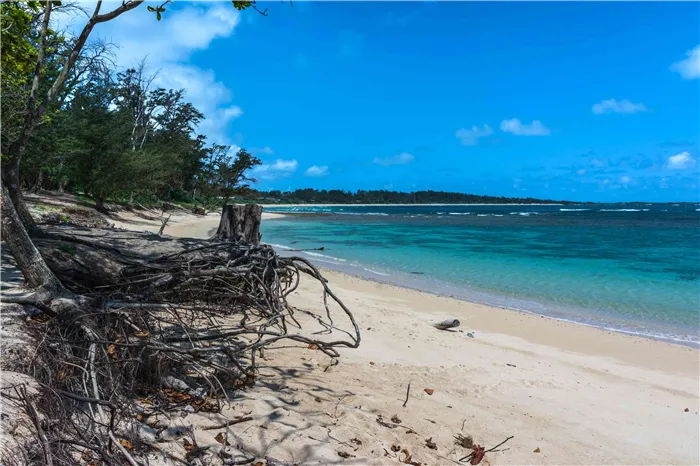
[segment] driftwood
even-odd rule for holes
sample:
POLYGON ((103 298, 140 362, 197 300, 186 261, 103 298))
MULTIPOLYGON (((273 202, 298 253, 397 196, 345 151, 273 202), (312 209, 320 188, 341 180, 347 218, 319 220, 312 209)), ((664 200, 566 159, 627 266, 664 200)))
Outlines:
POLYGON ((214 238, 218 240, 238 241, 253 245, 259 245, 261 237, 259 231, 262 214, 262 206, 256 204, 234 205, 228 204, 224 206, 220 223, 214 238))
POLYGON ((56 422, 44 432, 40 444, 49 448, 54 464, 71 464, 76 450, 89 453, 106 464, 139 463, 139 455, 123 445, 138 442, 133 425, 138 413, 146 416, 185 403, 199 409, 214 409, 236 389, 254 384, 260 350, 279 342, 295 342, 303 346, 313 345, 330 357, 338 357, 338 347, 357 348, 361 337, 352 313, 332 291, 316 267, 301 257, 279 257, 271 247, 238 242, 177 239, 112 229, 87 229, 62 225, 49 228, 34 242, 45 261, 67 289, 56 293, 32 293, 25 295, 3 295, 3 301, 35 306, 46 314, 32 327, 36 333, 37 348, 30 371, 43 388, 39 410, 56 422), (295 309, 287 304, 287 297, 296 289, 303 274, 319 282, 325 311, 320 315, 295 309), (137 406, 136 400, 145 396, 152 400, 148 406, 137 406), (186 388, 166 388, 173 385, 170 378, 184 382, 186 388), (205 399, 191 395, 203 392, 205 399))
POLYGON ((449 319, 438 323, 433 324, 434 327, 440 330, 446 330, 459 327, 460 325, 460 321, 456 319, 449 319))

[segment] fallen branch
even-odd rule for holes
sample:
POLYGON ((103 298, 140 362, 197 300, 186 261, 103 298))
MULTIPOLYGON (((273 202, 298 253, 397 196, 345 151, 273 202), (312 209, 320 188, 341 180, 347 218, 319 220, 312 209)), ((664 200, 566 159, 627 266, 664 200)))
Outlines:
POLYGON ((168 222, 171 217, 171 215, 168 215, 168 217, 161 220, 161 226, 158 233, 158 236, 162 236, 164 229, 168 222))
POLYGON ((47 466, 53 466, 53 460, 49 442, 42 427, 36 410, 27 393, 25 385, 21 385, 17 390, 24 403, 26 412, 34 425, 41 444, 47 466))
POLYGON ((410 383, 409 381, 406 394, 406 398, 403 404, 404 409, 405 408, 408 400, 409 398, 410 389, 411 385, 411 381, 410 383))
POLYGON ((460 462, 467 460, 469 461, 471 465, 477 465, 481 462, 483 458, 486 453, 496 451, 497 448, 501 446, 514 437, 515 436, 510 436, 502 442, 495 446, 487 450, 479 445, 473 445, 472 448, 473 451, 468 455, 463 457, 458 460, 460 462))
POLYGON ((254 418, 251 416, 245 416, 243 417, 237 418, 226 422, 226 423, 209 426, 202 427, 202 430, 213 430, 218 429, 225 428, 231 425, 234 425, 252 420, 254 418))

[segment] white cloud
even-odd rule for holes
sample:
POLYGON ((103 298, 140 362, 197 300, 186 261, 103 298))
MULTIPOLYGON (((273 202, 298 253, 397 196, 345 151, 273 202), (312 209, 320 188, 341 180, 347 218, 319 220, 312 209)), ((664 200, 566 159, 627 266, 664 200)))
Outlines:
MULTIPOLYGON (((207 117, 199 126, 199 131, 207 136, 211 142, 231 143, 228 136, 229 124, 243 113, 240 107, 230 104, 234 93, 222 82, 217 80, 213 71, 190 64, 190 58, 196 51, 206 49, 214 40, 230 37, 240 21, 240 13, 230 6, 223 3, 210 3, 200 2, 175 9, 168 8, 160 22, 156 20, 155 14, 148 12, 144 4, 110 21, 96 26, 90 37, 100 38, 115 45, 115 63, 122 68, 132 67, 145 57, 147 58, 147 72, 152 73, 159 72, 152 86, 176 89, 185 89, 185 98, 207 117)), ((65 15, 55 18, 60 25, 79 32, 87 20, 86 15, 81 14, 68 19, 65 15)), ((110 2, 103 2, 101 13, 113 10, 117 4, 110 2)), ((94 10, 95 2, 85 2, 80 5, 91 14, 94 10)))
POLYGON ((586 174, 586 170, 584 169, 579 169, 578 171, 577 169, 577 174, 582 176, 586 174))
POLYGON ((673 71, 677 72, 685 79, 696 79, 700 77, 700 44, 692 49, 686 52, 687 58, 672 64, 670 68, 673 71))
POLYGON ((606 99, 592 106, 592 112, 595 114, 616 113, 631 114, 648 111, 647 107, 641 103, 634 103, 626 99, 618 101, 615 99, 606 99))
POLYGON ((507 132, 519 136, 540 136, 549 135, 551 131, 543 125, 541 121, 535 120, 530 124, 523 124, 519 119, 502 120, 500 128, 503 132, 507 132))
POLYGON ((234 119, 240 117, 243 113, 242 109, 238 106, 234 105, 233 106, 223 109, 223 113, 224 117, 231 119, 234 119))
POLYGON ((250 152, 257 155, 260 154, 271 155, 275 152, 268 146, 266 146, 262 148, 252 148, 251 147, 250 152))
POLYGON ((307 176, 316 177, 320 177, 328 175, 328 166, 321 166, 313 165, 306 170, 305 175, 307 176))
POLYGON ((456 131, 456 137, 460 140, 461 144, 466 145, 476 145, 479 138, 488 136, 492 134, 493 130, 487 125, 485 125, 481 128, 475 125, 471 129, 467 129, 463 128, 456 131))
POLYGON ((628 176, 625 175, 620 178, 620 183, 622 183, 624 185, 630 184, 632 181, 632 179, 628 176))
POLYGON ((392 157, 380 158, 374 158, 373 163, 385 166, 402 164, 406 164, 414 161, 415 157, 411 154, 405 152, 398 155, 392 157))
POLYGON ((667 168, 672 169, 683 169, 690 168, 694 166, 696 161, 690 156, 689 152, 685 151, 683 152, 669 157, 667 161, 667 168))
POLYGON ((270 180, 288 177, 294 174, 298 167, 298 161, 294 159, 291 160, 277 159, 273 164, 265 164, 259 165, 250 170, 253 177, 265 180, 270 180))

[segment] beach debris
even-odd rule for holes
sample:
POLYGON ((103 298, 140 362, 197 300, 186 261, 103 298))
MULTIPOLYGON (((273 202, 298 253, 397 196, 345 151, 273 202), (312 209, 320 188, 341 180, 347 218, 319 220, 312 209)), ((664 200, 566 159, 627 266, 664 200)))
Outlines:
POLYGON ((684 411, 685 412, 689 412, 689 408, 685 408, 684 411))
POLYGON ((508 363, 505 364, 508 366, 513 367, 517 367, 516 365, 508 363))
POLYGON ((356 456, 347 452, 340 450, 336 452, 340 457, 345 458, 351 458, 356 456))
POLYGON ((401 450, 401 447, 402 446, 393 444, 392 446, 391 444, 391 449, 393 452, 397 452, 401 450))
POLYGON ((433 324, 432 325, 436 328, 440 330, 446 330, 458 327, 460 326, 460 321, 456 319, 448 319, 441 322, 433 324))
POLYGON ((350 442, 355 444, 359 446, 360 446, 362 445, 362 441, 357 438, 352 438, 351 440, 350 438, 350 442))
POLYGON ((424 390, 426 394, 431 395, 433 395, 434 391, 434 389, 430 388, 425 388, 424 390))
POLYGON ((463 457, 458 460, 460 462, 467 460, 469 461, 471 465, 478 465, 482 460, 485 454, 489 452, 504 451, 496 449, 501 446, 514 437, 515 436, 510 436, 503 441, 497 445, 487 450, 483 447, 477 444, 471 447, 472 451, 469 455, 463 457))
POLYGON ((374 361, 370 361, 369 364, 371 365, 375 365, 375 362, 374 361))
POLYGON ((381 414, 377 416, 376 421, 376 422, 384 427, 390 428, 392 429, 397 427, 397 425, 388 423, 385 420, 384 422, 383 418, 381 414))
POLYGON ((460 434, 455 434, 454 437, 456 441, 454 442, 458 445, 461 446, 466 449, 470 449, 474 447, 473 439, 471 435, 468 435, 464 436, 460 434))
POLYGON ((536 453, 540 453, 540 448, 538 447, 533 451, 536 453))
POLYGON ((399 460, 405 464, 408 464, 414 466, 422 466, 422 463, 415 461, 412 460, 412 456, 409 452, 407 448, 403 448, 399 456, 399 460), (400 456, 404 454, 403 458, 400 456))
POLYGON ((320 348, 315 344, 309 344, 308 347, 308 349, 313 350, 317 350, 320 348))
POLYGON ((402 406, 405 408, 408 400, 410 391, 411 383, 410 381, 408 384, 406 395, 406 398, 402 406))
POLYGON ((467 335, 467 336, 471 338, 475 338, 475 336, 472 332, 468 332, 467 335))
POLYGON ((324 370, 324 372, 329 372, 331 369, 332 368, 336 366, 340 363, 338 359, 332 358, 329 363, 324 370))
POLYGON ((402 421, 396 414, 391 417, 391 421, 395 423, 396 424, 401 424, 402 422, 402 421))
MULTIPOLYGON (((217 429, 226 428, 229 426, 252 420, 254 418, 251 416, 246 416, 241 416, 228 421, 224 423, 210 426, 204 426, 200 428, 203 430, 213 430, 217 429)), ((246 413, 249 414, 251 413, 246 413)))
POLYGON ((434 441, 433 443, 432 437, 431 437, 425 440, 425 442, 426 446, 430 449, 437 450, 437 446, 434 441))

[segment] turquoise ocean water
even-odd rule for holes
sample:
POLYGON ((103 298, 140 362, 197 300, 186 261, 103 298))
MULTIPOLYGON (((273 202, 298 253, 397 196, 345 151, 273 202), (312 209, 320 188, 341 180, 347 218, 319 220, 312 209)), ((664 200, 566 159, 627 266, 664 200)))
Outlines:
POLYGON ((278 250, 320 248, 325 250, 301 253, 320 265, 382 281, 476 302, 530 312, 615 330, 696 346, 700 346, 700 205, 693 204, 537 206, 485 205, 281 207, 266 206, 264 211, 295 214, 285 218, 265 220, 262 225, 263 241, 277 246, 278 250))

